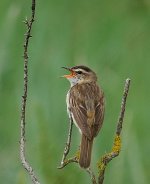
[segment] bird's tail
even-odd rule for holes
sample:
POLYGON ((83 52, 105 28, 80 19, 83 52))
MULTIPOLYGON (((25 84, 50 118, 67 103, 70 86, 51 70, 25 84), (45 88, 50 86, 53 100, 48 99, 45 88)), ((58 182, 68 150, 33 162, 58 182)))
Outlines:
POLYGON ((91 159, 92 147, 93 143, 93 139, 89 140, 84 134, 82 134, 81 145, 80 150, 80 154, 79 163, 80 167, 84 168, 88 168, 90 165, 91 159))

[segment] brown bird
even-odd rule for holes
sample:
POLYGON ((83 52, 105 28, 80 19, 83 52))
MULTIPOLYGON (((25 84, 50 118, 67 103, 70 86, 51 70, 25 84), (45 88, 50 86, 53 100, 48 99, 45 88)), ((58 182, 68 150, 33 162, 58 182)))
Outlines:
POLYGON ((66 78, 70 81, 71 87, 67 94, 66 100, 67 106, 67 111, 69 115, 70 116, 71 116, 75 124, 79 130, 81 134, 82 138, 81 139, 80 151, 79 164, 82 168, 87 168, 90 166, 93 141, 99 132, 102 126, 104 117, 104 95, 102 90, 98 87, 97 82, 97 77, 95 73, 89 68, 85 66, 76 66, 71 68, 63 67, 63 68, 68 70, 71 71, 69 75, 62 76, 66 78))

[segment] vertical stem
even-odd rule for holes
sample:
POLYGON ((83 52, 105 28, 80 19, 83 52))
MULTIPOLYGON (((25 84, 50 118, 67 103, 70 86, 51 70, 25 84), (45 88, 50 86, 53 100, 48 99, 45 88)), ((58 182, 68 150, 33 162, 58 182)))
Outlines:
POLYGON ((61 166, 57 168, 61 168, 61 167, 64 163, 68 154, 70 150, 71 142, 72 132, 73 124, 73 120, 71 116, 69 118, 70 122, 69 123, 69 127, 68 136, 65 148, 64 149, 64 150, 61 162, 61 166))
POLYGON ((25 140, 26 123, 25 118, 26 120, 26 104, 27 100, 28 86, 28 51, 29 39, 31 38, 31 34, 32 26, 34 21, 35 13, 35 9, 36 3, 35 5, 35 0, 32 0, 32 6, 31 8, 32 12, 31 19, 28 21, 27 19, 24 21, 26 25, 27 29, 25 36, 24 47, 24 57, 23 55, 24 61, 24 89, 22 99, 21 115, 20 130, 20 156, 21 162, 23 166, 27 171, 30 176, 33 183, 36 184, 40 184, 32 168, 29 163, 26 159, 25 152, 25 144, 26 138, 25 140))

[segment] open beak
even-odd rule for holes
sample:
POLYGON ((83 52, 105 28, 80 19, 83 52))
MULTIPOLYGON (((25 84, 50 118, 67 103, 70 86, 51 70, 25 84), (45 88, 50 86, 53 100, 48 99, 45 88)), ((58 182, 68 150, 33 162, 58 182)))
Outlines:
POLYGON ((75 76, 75 72, 69 68, 67 67, 62 67, 62 68, 67 70, 70 71, 70 74, 66 75, 61 76, 68 79, 69 78, 73 78, 75 76))

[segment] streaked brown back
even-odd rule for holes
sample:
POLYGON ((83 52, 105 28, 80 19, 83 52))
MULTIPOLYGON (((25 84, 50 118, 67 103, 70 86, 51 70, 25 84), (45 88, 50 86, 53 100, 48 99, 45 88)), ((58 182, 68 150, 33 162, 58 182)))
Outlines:
POLYGON ((89 83, 77 84, 70 89, 70 93, 69 104, 71 112, 78 126, 81 130, 84 135, 90 140, 94 138, 98 133, 102 125, 104 117, 104 95, 102 91, 95 82, 91 82, 89 83))

